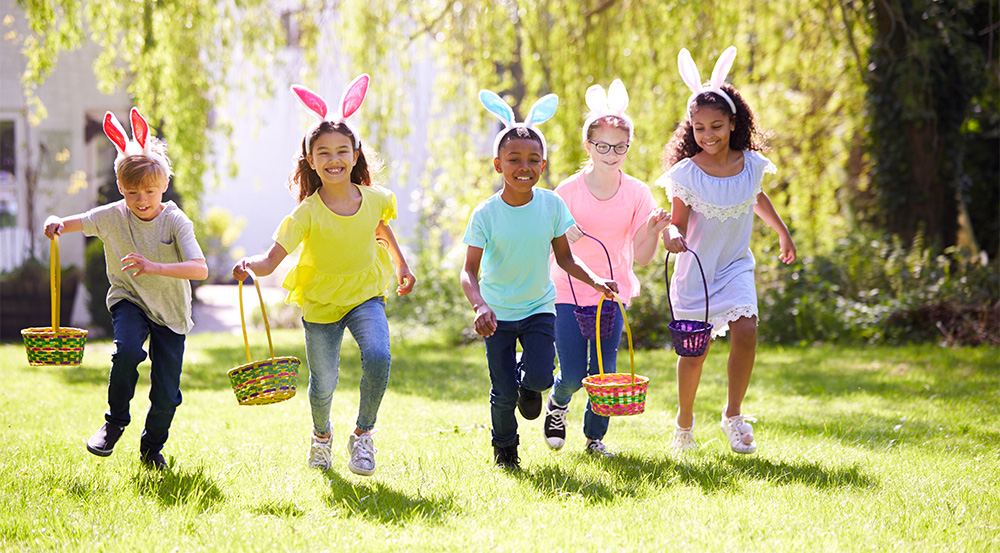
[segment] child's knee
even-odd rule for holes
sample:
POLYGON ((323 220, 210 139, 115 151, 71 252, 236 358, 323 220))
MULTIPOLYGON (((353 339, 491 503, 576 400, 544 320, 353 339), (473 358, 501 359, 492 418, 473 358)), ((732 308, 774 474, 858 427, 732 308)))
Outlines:
POLYGON ((115 353, 111 354, 113 363, 135 367, 147 359, 147 352, 139 345, 129 345, 123 342, 118 342, 115 353))

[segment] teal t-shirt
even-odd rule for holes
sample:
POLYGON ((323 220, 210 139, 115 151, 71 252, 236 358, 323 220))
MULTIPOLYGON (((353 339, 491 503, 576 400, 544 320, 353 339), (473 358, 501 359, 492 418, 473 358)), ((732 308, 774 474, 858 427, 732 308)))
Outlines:
POLYGON ((552 239, 563 235, 575 222, 563 200, 551 190, 534 188, 532 200, 524 206, 514 207, 504 202, 498 193, 479 204, 472 213, 463 241, 466 245, 483 249, 479 283, 482 297, 500 320, 517 321, 539 313, 555 313, 556 289, 550 277, 549 262, 552 239))

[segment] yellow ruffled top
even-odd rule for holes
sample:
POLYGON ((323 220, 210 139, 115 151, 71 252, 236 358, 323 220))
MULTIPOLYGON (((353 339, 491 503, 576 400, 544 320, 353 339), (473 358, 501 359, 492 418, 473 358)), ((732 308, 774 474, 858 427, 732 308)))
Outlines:
POLYGON ((362 195, 362 205, 354 215, 342 216, 331 211, 323 202, 318 193, 307 197, 282 222, 274 236, 274 241, 290 253, 301 244, 302 248, 297 265, 286 275, 282 285, 288 292, 285 303, 302 305, 304 320, 314 323, 331 323, 342 319, 351 309, 373 297, 386 295, 386 290, 394 275, 391 259, 387 250, 377 244, 375 232, 380 221, 388 221, 397 217, 395 195, 381 187, 357 186, 362 195))

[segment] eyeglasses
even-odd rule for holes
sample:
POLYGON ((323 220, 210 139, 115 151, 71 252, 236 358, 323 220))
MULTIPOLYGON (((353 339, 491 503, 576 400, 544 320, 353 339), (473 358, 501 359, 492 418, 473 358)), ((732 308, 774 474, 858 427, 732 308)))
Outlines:
POLYGON ((588 140, 595 148, 599 154, 606 154, 613 149, 617 155, 623 155, 628 151, 630 144, 626 143, 613 145, 602 142, 596 142, 592 140, 588 140))

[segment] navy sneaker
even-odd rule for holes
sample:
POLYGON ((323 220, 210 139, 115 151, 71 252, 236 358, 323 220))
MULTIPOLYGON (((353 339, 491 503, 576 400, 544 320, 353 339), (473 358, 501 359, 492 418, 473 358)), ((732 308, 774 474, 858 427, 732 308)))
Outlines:
POLYGON ((123 434, 124 427, 107 422, 86 442, 86 447, 88 451, 97 456, 106 457, 111 455, 117 442, 123 434))
POLYGON ((161 471, 168 469, 168 465, 161 452, 157 451, 157 452, 144 451, 140 453, 140 462, 146 467, 150 469, 161 471))
POLYGON ((518 391, 518 398, 517 403, 518 409, 523 418, 527 420, 533 420, 539 417, 542 407, 542 396, 540 392, 527 389, 519 386, 518 391))
POLYGON ((494 454, 495 464, 499 467, 508 470, 520 470, 519 459, 517 452, 518 443, 516 441, 514 444, 504 447, 497 447, 494 443, 494 454))

